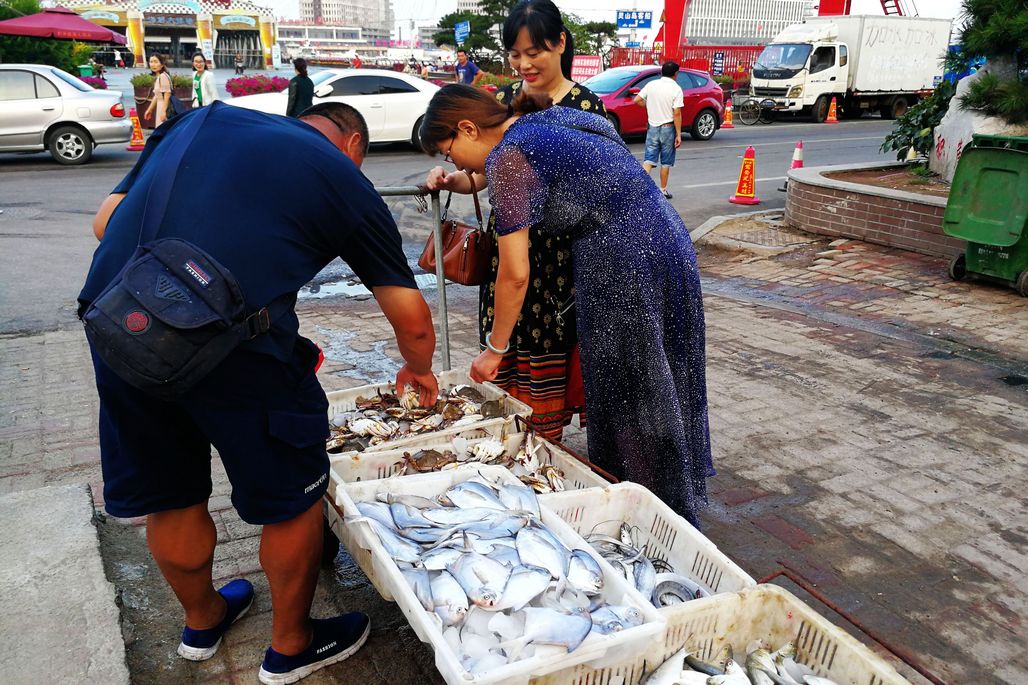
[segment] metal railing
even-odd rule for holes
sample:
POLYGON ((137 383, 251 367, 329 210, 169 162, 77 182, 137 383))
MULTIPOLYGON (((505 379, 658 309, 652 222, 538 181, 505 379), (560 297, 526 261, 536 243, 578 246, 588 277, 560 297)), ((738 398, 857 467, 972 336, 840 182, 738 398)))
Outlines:
MULTIPOLYGON (((442 214, 441 209, 440 195, 438 191, 428 191, 422 186, 388 186, 375 188, 381 197, 394 197, 413 196, 424 202, 425 196, 430 196, 431 212, 433 220, 433 232, 435 253, 438 257, 443 254, 441 227, 442 214)), ((442 367, 445 372, 451 369, 448 317, 443 258, 436 258, 436 280, 438 295, 438 314, 440 330, 442 367)), ((419 211, 426 211, 427 203, 419 207, 419 211)))

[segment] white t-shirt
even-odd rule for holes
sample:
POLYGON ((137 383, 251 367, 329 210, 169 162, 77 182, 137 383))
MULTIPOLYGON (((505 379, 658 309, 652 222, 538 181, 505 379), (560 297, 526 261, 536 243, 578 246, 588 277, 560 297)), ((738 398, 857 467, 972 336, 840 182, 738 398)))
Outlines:
POLYGON ((647 117, 649 126, 660 126, 674 121, 674 109, 684 107, 683 90, 674 78, 663 77, 651 81, 643 87, 638 96, 646 102, 647 117))

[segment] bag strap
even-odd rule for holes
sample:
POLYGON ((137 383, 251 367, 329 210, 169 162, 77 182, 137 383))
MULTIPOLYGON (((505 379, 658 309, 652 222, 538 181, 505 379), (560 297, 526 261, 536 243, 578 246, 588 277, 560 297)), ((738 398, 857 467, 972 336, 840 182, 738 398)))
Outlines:
POLYGON ((167 157, 163 159, 152 179, 148 192, 140 231, 138 244, 142 245, 154 239, 163 220, 177 174, 184 154, 212 108, 204 107, 191 117, 187 117, 177 126, 181 127, 180 137, 170 149, 167 157))
MULTIPOLYGON (((474 203, 478 225, 480 230, 484 228, 483 216, 477 190, 476 183, 472 171, 465 170, 470 182, 471 189, 471 193, 474 203)), ((441 221, 446 222, 448 213, 452 199, 453 192, 449 191, 441 215, 441 221)))

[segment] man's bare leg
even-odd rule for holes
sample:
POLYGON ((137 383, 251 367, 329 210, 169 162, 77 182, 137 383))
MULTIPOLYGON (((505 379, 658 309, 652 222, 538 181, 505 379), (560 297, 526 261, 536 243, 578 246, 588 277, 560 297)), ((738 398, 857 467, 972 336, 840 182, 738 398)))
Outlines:
POLYGON ((668 166, 661 166, 660 170, 661 188, 662 190, 666 190, 668 185, 670 170, 671 168, 668 166))

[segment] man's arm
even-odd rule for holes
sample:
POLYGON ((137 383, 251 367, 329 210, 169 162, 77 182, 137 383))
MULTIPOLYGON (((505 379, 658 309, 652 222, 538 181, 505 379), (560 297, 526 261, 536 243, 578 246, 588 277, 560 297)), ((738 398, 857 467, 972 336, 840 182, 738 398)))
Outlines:
POLYGON ((636 95, 633 100, 634 104, 645 108, 646 102, 644 98, 640 95, 636 95))
POLYGON ((476 69, 476 73, 475 74, 471 85, 475 85, 484 77, 484 72, 476 65, 474 65, 476 69))
POLYGON ((113 193, 104 200, 94 217, 92 223, 93 232, 98 241, 102 239, 107 225, 116 208, 125 197, 126 193, 113 193))
POLYGON ((681 143, 682 115, 682 107, 676 107, 674 110, 674 124, 676 133, 675 142, 675 148, 679 147, 681 143))
POLYGON ((432 372, 432 359, 435 348, 435 333, 429 308, 418 289, 395 286, 379 286, 372 289, 374 296, 394 331, 400 352, 406 363, 397 375, 397 392, 401 394, 406 386, 418 386, 421 403, 424 407, 434 403, 438 394, 438 383, 432 372))

